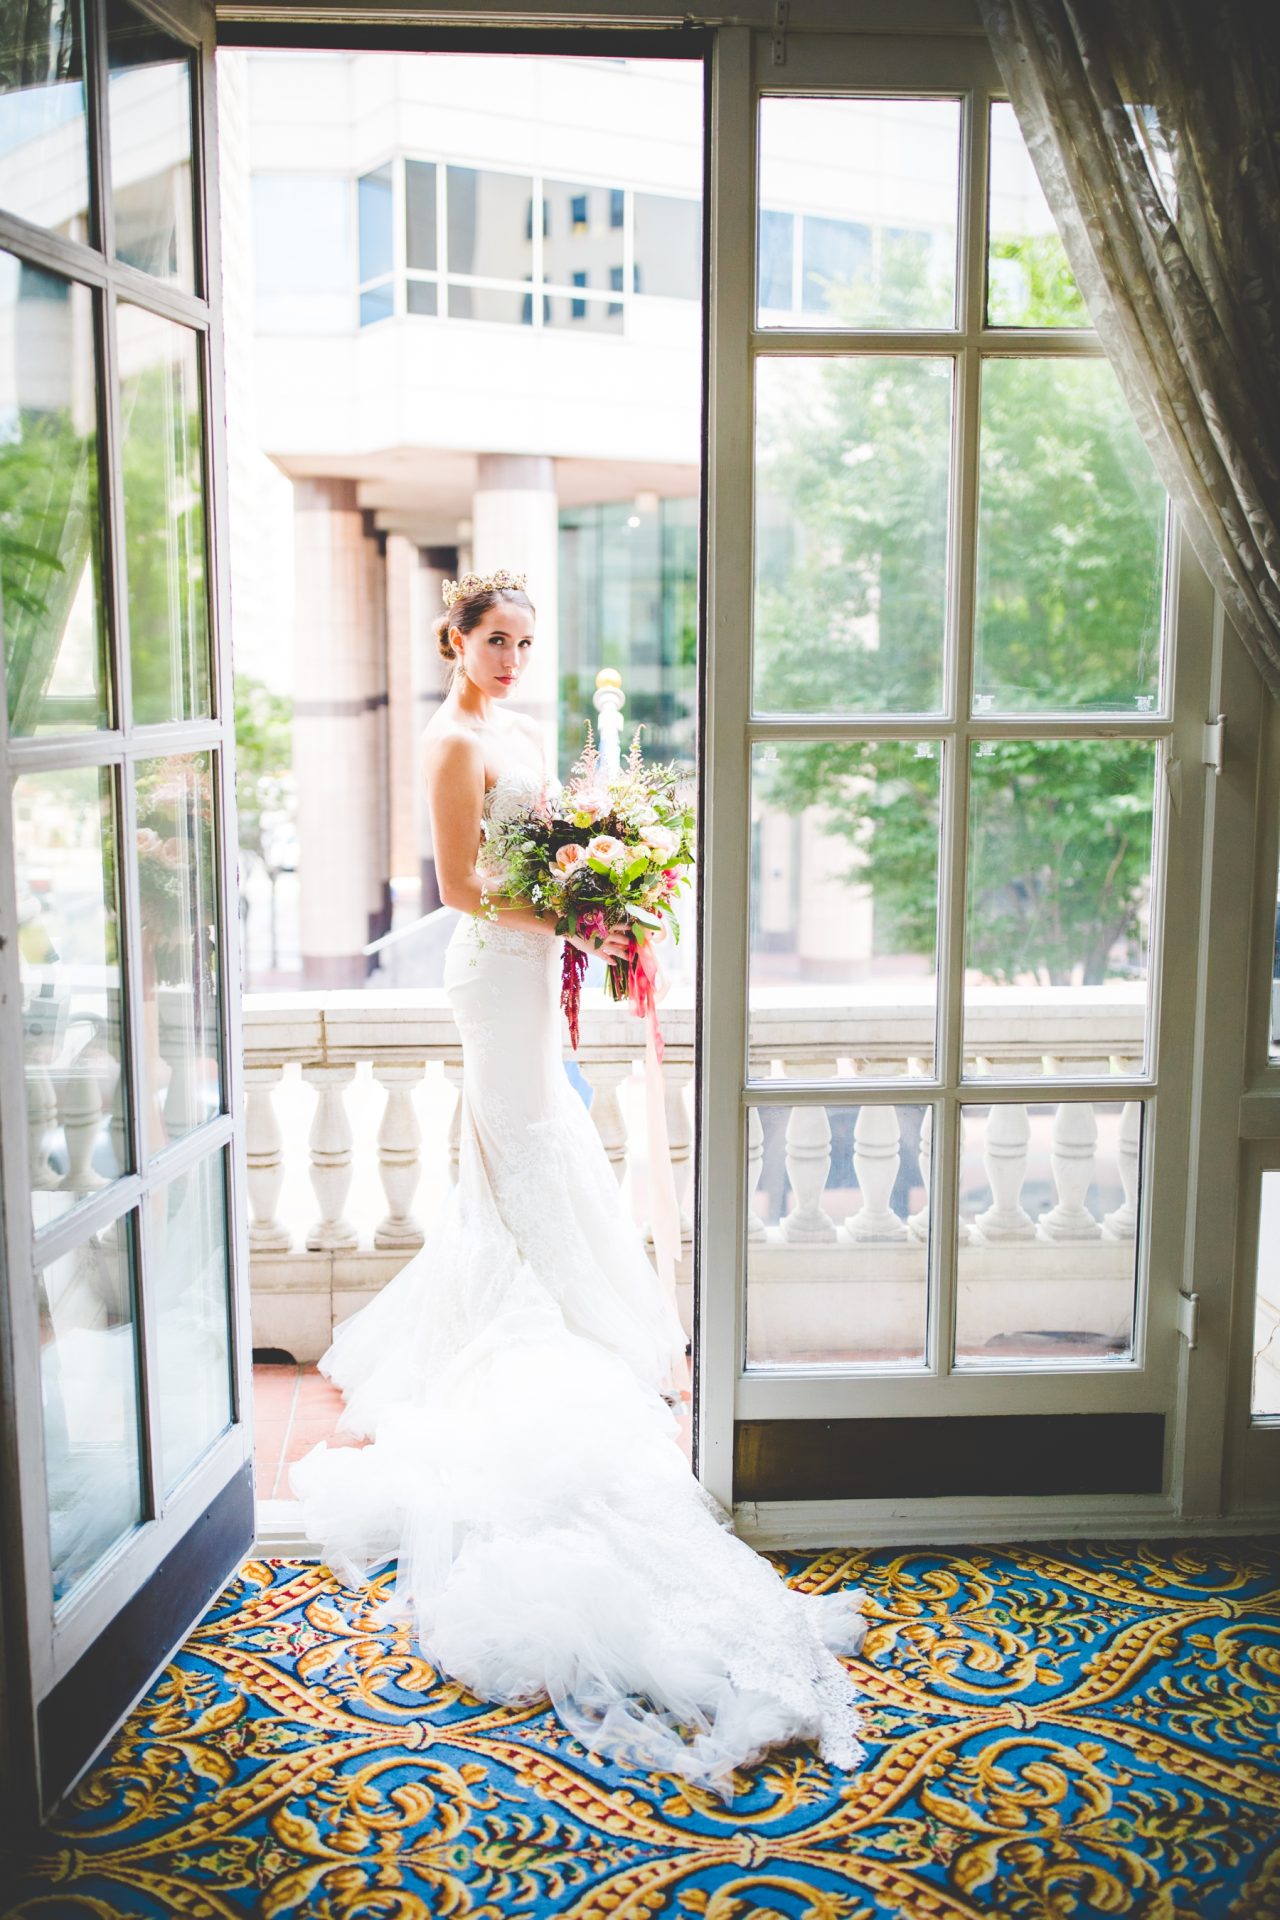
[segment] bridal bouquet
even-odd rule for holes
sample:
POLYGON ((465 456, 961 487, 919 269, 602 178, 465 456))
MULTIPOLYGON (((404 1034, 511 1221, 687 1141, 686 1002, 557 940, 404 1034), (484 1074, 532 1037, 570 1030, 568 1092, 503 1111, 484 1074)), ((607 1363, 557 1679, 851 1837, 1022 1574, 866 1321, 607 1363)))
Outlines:
MULTIPOLYGON (((507 891, 556 914, 556 933, 598 939, 609 928, 624 927, 633 935, 626 957, 608 962, 604 991, 616 1001, 629 1001, 640 1016, 650 1015, 660 1055, 662 1041, 654 1018, 658 970, 652 941, 667 929, 678 942, 680 932, 672 903, 688 879, 693 856, 695 812, 678 794, 679 775, 673 763, 648 765, 640 754, 638 726, 628 755, 614 780, 604 779, 589 722, 586 747, 559 793, 512 820, 486 821, 480 868, 507 891)), ((588 955, 565 943, 561 998, 575 1050, 578 1044, 580 992, 588 955)))

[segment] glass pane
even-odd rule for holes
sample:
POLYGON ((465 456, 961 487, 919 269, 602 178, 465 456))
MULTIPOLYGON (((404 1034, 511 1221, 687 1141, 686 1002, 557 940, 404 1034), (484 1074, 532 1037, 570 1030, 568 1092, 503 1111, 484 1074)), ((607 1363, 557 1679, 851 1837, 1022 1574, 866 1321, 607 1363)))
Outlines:
POLYGON ((532 203, 532 180, 526 177, 451 166, 447 170, 447 227, 448 267, 454 273, 523 281, 532 274, 533 246, 529 210, 532 203))
POLYGON ((1274 926, 1273 951, 1273 969, 1271 991, 1269 1041, 1269 1057, 1273 1062, 1280 1058, 1280 875, 1277 881, 1277 902, 1274 926))
POLYGON ((119 260, 192 291, 196 286, 192 174, 192 59, 191 50, 123 0, 106 0, 109 78, 108 102, 116 256, 119 260))
POLYGON ((1058 231, 1010 103, 993 101, 990 112, 989 187, 989 234, 987 318, 989 326, 1054 326, 1089 327, 1090 318, 1068 263, 1058 231))
POLYGON ((438 288, 436 282, 425 282, 410 279, 407 283, 407 311, 411 314, 432 316, 438 314, 438 288))
POLYGON ((1254 1419, 1280 1418, 1280 1171, 1265 1170, 1261 1179, 1256 1290, 1252 1415, 1254 1419))
POLYGON ((617 334, 623 331, 623 309, 621 303, 557 294, 546 297, 545 312, 546 325, 571 328, 579 332, 604 332, 617 334))
POLYGON ((934 1056, 941 745, 929 742, 868 741, 857 744, 817 741, 755 745, 752 754, 749 1042, 752 1077, 817 1078, 932 1073, 934 1056))
POLYGON ((392 184, 391 168, 387 166, 359 178, 357 192, 359 277, 362 283, 391 273, 393 268, 392 184))
POLYGON ((635 290, 642 294, 697 301, 701 298, 702 267, 701 206, 697 200, 637 193, 634 202, 634 256, 635 290))
POLYGON ((941 704, 946 607, 948 483, 952 363, 949 359, 861 356, 821 360, 765 358, 757 368, 754 701, 758 712, 931 711, 941 704))
POLYGON ((110 770, 89 767, 26 773, 15 781, 13 794, 19 962, 23 1005, 24 1056, 34 1227, 40 1228, 130 1168, 126 1125, 120 935, 116 873, 117 827, 110 770))
POLYGON ((1140 1070, 1146 1054, 1147 983, 1156 747, 1148 741, 977 741, 971 765, 964 1041, 967 1072, 1083 1075, 1140 1070))
POLYGON ((806 1107, 751 1107, 747 1124, 747 1366, 918 1366, 925 1359, 932 1109, 925 1106, 806 1107))
POLYGON ((202 414, 196 336, 190 329, 122 302, 118 309, 126 558, 134 721, 143 724, 203 715, 211 710, 205 550, 202 414))
POLYGON ((531 324, 531 295, 515 290, 474 287, 451 283, 448 288, 448 313, 450 318, 463 318, 510 324, 531 324))
POLYGON ((0 10, 0 208, 69 238, 88 244, 88 171, 83 24, 78 0, 49 0, 37 9, 11 3, 0 10))
POLYGON ((1138 1102, 975 1106, 962 1108, 956 1355, 959 1364, 1029 1366, 1128 1358, 1132 1352, 1143 1106, 1138 1102))
POLYGON ((760 324, 796 327, 949 327, 954 324, 960 104, 955 100, 766 98, 760 102, 760 270, 758 293, 760 324), (799 221, 799 241, 791 273, 782 264, 780 216, 799 221))
POLYGON ((1167 499, 1106 359, 1034 359, 1017 357, 985 362, 982 385, 974 710, 1152 711, 1159 698, 1167 499))
MULTIPOLYGON (((544 181, 543 208, 543 275, 545 282, 566 286, 581 284, 603 288, 609 284, 609 266, 623 261, 622 231, 611 224, 612 196, 609 188, 558 180, 544 181), (579 282, 578 273, 587 273, 588 279, 579 282)), ((532 237, 532 199, 526 211, 526 233, 532 237)), ((511 268, 501 269, 505 277, 513 277, 511 268)), ((451 266, 461 271, 458 261, 451 258, 451 266)))
POLYGON ((228 1241, 224 1154, 216 1153, 151 1196, 147 1250, 149 1296, 155 1303, 157 1387, 153 1400, 157 1418, 162 1479, 166 1492, 231 1422, 228 1241))
POLYGON ((436 167, 434 163, 405 160, 406 227, 407 265, 410 269, 434 270, 437 263, 436 167))
POLYGON ((388 281, 376 287, 362 291, 359 297, 359 322, 362 327, 392 317, 394 310, 394 294, 392 282, 388 281))
POLYGON ((144 1518, 140 1465, 137 1331, 131 1223, 128 1215, 36 1275, 41 1341, 40 1363, 54 1602, 63 1602, 122 1537, 144 1518))
POLYGON ((101 567, 92 296, 88 289, 0 253, 0 569, 10 730, 17 735, 79 731, 105 726, 109 719, 101 567))
POLYGON ((137 762, 136 779, 138 885, 141 905, 146 1099, 144 1130, 148 1151, 153 1154, 221 1111, 221 1044, 217 990, 220 953, 215 894, 212 757, 208 751, 137 762))

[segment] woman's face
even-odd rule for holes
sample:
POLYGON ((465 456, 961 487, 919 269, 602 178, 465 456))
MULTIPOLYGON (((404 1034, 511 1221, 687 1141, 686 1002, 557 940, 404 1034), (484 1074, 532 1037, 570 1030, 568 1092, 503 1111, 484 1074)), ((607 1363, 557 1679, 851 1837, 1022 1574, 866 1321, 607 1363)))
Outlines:
POLYGON ((470 631, 463 635, 459 629, 451 629, 450 637, 453 648, 462 650, 462 662, 468 679, 481 691, 495 698, 506 699, 514 693, 529 662, 534 641, 534 622, 532 612, 516 603, 503 600, 488 611, 470 631))

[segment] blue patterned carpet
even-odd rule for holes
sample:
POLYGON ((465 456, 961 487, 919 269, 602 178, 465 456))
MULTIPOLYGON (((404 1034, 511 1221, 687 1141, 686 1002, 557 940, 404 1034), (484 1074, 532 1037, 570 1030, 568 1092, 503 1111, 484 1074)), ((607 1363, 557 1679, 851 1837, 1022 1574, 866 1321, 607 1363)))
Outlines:
POLYGON ((596 1763, 547 1710, 492 1710, 436 1676, 402 1630, 373 1629, 367 1605, 312 1564, 272 1560, 247 1563, 80 1788, 21 1885, 11 1916, 316 1916, 318 1920, 500 1920, 507 1915, 692 1920, 852 1920, 1135 1915, 1147 1920, 1257 1920, 1280 1913, 1280 1547, 1248 1541, 770 1555, 796 1586, 866 1585, 874 1625, 854 1670, 866 1695, 867 1766, 856 1775, 835 1774, 798 1745, 761 1763, 729 1807, 676 1781, 596 1763))

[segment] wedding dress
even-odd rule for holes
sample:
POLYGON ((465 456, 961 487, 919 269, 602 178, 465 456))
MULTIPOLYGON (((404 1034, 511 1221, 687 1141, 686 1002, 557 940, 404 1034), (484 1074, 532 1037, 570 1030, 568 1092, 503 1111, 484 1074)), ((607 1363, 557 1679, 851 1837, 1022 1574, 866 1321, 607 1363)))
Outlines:
MULTIPOLYGON (((563 1724, 593 1752, 730 1791, 731 1774, 780 1742, 811 1740, 831 1765, 852 1770, 862 1760, 854 1688, 836 1654, 857 1651, 864 1629, 860 1593, 800 1594, 732 1530, 729 1515, 693 1475, 679 1443, 672 1379, 684 1377, 686 1338, 674 1304, 647 1257, 594 1124, 562 1068, 559 939, 462 915, 446 951, 445 986, 464 1043, 458 1179, 421 1249, 366 1307, 341 1324, 320 1366, 346 1396, 341 1426, 372 1439, 367 1446, 316 1447, 291 1472, 308 1531, 340 1578, 357 1585, 391 1556, 398 1562, 388 1612, 412 1619, 426 1657, 484 1701, 525 1702, 547 1694, 563 1724)), ((484 799, 486 814, 525 810, 544 788, 531 769, 507 769, 484 799)))

